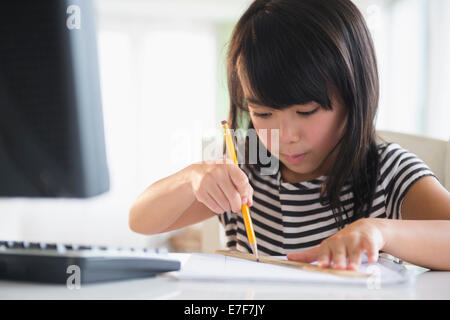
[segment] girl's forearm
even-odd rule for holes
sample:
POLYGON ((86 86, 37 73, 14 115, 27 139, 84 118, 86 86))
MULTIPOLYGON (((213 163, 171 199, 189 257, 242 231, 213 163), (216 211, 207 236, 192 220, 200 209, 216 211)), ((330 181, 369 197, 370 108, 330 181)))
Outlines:
POLYGON ((381 250, 410 263, 434 270, 450 270, 450 220, 401 220, 379 219, 372 219, 379 227, 385 240, 385 244, 381 250))
POLYGON ((187 208, 194 202, 195 198, 194 194, 190 191, 189 171, 191 166, 154 183, 141 194, 135 202, 130 210, 129 221, 130 228, 136 232, 147 234, 151 234, 158 233, 165 229, 176 221, 187 208))

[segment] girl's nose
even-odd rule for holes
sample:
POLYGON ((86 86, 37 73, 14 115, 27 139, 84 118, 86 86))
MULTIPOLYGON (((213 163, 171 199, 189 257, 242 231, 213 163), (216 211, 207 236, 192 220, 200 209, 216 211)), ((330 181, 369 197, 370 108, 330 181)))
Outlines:
POLYGON ((297 142, 300 140, 300 133, 297 127, 291 123, 285 123, 280 126, 279 133, 280 144, 281 143, 283 144, 297 142))

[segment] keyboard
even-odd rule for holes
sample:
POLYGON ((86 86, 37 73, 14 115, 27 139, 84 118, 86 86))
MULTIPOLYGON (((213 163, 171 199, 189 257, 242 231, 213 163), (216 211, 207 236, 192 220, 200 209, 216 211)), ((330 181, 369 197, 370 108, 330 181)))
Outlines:
POLYGON ((28 281, 72 285, 139 278, 153 277, 160 273, 178 271, 181 265, 180 261, 169 257, 166 250, 129 248, 118 248, 103 246, 92 246, 36 242, 14 241, 0 241, 0 279, 28 281))

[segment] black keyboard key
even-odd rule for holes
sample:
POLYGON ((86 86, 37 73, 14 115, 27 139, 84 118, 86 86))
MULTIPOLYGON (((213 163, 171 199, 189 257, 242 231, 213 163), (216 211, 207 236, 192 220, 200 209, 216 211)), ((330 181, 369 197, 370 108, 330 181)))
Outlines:
POLYGON ((32 249, 41 249, 41 243, 35 242, 30 242, 29 244, 29 248, 32 249))

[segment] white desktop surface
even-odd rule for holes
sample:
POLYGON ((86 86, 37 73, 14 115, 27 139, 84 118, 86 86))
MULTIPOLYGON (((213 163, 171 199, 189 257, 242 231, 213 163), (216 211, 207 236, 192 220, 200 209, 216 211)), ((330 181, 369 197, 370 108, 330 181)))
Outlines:
MULTIPOLYGON (((419 275, 414 284, 397 285, 375 289, 359 286, 312 284, 300 284, 248 282, 243 283, 229 282, 216 282, 177 280, 163 274, 158 277, 81 285, 80 289, 69 289, 64 285, 45 284, 4 280, 0 281, 0 299, 60 299, 64 300, 77 299, 143 299, 228 300, 285 300, 336 299, 377 300, 418 299, 422 300, 435 299, 450 299, 450 272, 434 271, 429 271, 419 275)), ((186 258, 189 254, 168 254, 173 256, 186 258)))

